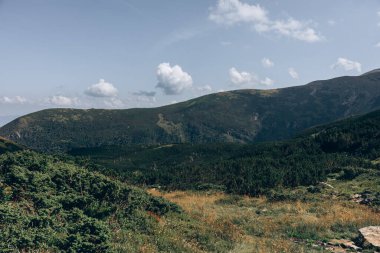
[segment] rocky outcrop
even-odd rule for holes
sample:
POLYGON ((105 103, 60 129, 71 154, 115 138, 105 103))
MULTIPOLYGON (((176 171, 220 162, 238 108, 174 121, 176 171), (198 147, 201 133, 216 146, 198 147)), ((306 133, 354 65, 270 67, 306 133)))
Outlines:
POLYGON ((380 192, 378 192, 364 191, 364 192, 352 195, 351 198, 351 199, 353 202, 365 205, 376 207, 376 206, 380 206, 380 192))
POLYGON ((368 226, 370 227, 366 227, 359 229, 359 233, 360 233, 358 240, 358 244, 363 248, 369 248, 377 250, 380 250, 380 226, 368 226))

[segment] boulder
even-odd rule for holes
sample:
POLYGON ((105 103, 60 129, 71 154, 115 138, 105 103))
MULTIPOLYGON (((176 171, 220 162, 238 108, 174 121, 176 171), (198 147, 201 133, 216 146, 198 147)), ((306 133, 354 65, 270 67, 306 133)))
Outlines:
POLYGON ((359 234, 358 243, 358 244, 364 248, 372 248, 378 250, 380 250, 380 226, 370 226, 359 229, 360 236, 359 234))

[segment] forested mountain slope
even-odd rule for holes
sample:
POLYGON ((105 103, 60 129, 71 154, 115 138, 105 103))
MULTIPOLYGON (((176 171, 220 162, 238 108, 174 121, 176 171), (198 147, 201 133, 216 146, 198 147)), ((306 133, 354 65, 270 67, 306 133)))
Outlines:
POLYGON ((312 185, 324 180, 328 174, 333 172, 358 173, 362 170, 373 168, 378 169, 380 154, 380 110, 365 115, 351 118, 311 129, 299 136, 288 141, 253 144, 184 144, 153 146, 106 146, 94 148, 74 149, 69 153, 83 159, 82 163, 90 162, 101 165, 106 168, 104 172, 120 177, 134 183, 148 185, 158 185, 174 189, 199 189, 211 187, 222 189, 235 193, 256 195, 264 193, 271 189, 281 187, 292 187, 300 185, 312 185))
POLYGON ((322 81, 318 81, 302 86, 270 90, 240 90, 216 93, 176 104, 157 108, 116 110, 98 110, 50 109, 34 113, 18 118, 0 129, 0 135, 11 140, 34 149, 46 151, 68 150, 73 148, 88 147, 96 147, 106 145, 149 144, 230 142, 241 143, 249 143, 263 141, 287 139, 310 127, 334 121, 345 117, 369 112, 380 108, 380 72, 375 72, 364 75, 353 77, 343 77, 322 81))

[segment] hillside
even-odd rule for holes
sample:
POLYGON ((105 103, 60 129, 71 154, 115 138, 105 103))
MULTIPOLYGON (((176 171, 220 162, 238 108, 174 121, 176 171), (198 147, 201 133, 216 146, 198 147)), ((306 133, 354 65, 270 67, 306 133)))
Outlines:
POLYGON ((324 81, 318 81, 302 86, 271 90, 241 90, 217 93, 190 100, 185 102, 157 108, 143 109, 111 110, 97 110, 51 109, 34 113, 18 118, 0 129, 0 135, 18 143, 34 149, 46 151, 68 150, 73 148, 88 147, 95 147, 107 145, 147 144, 230 142, 243 143, 287 139, 310 127, 334 121, 348 116, 361 114, 380 108, 380 73, 376 72, 355 77, 342 77, 324 81))
POLYGON ((181 208, 159 197, 154 197, 139 189, 109 178, 97 173, 90 172, 71 163, 62 161, 54 157, 42 155, 29 151, 15 152, 0 155, 0 252, 84 252, 89 253, 104 252, 226 252, 232 247, 232 240, 229 236, 218 233, 204 226, 201 221, 195 220, 183 212, 181 208))
POLYGON ((15 143, 1 137, 0 138, 0 154, 6 153, 7 152, 18 151, 23 149, 23 147, 15 143))
MULTIPOLYGON (((355 240, 359 228, 371 225, 379 225, 378 211, 380 200, 378 156, 380 149, 378 134, 380 129, 380 110, 366 115, 348 119, 312 129, 295 139, 284 142, 245 145, 241 144, 215 144, 201 145, 185 144, 158 146, 109 147, 74 150, 79 154, 99 163, 105 162, 110 166, 117 164, 121 170, 112 171, 117 175, 144 184, 154 183, 156 187, 176 189, 200 189, 213 191, 182 191, 168 192, 149 189, 150 194, 120 181, 89 170, 102 169, 87 163, 90 160, 78 160, 88 168, 80 167, 69 160, 40 154, 30 151, 8 152, 0 156, 0 252, 30 252, 34 251, 51 252, 287 252, 321 252, 333 247, 326 243, 335 239, 355 240), (256 195, 264 192, 265 196, 253 197, 226 194, 215 190, 225 190, 232 193, 256 195), (356 203, 352 196, 360 196, 361 201, 366 204, 356 203), (327 180, 328 187, 317 182, 327 180)), ((370 249, 362 252, 374 252, 370 249)))
POLYGON ((324 180, 331 173, 359 174, 367 169, 378 168, 378 163, 380 156, 380 110, 362 116, 354 117, 309 130, 298 137, 287 141, 256 144, 209 144, 205 145, 185 144, 154 146, 105 146, 96 148, 78 149, 71 150, 70 154, 80 158, 84 164, 93 163, 103 166, 108 169, 95 168, 125 179, 135 184, 150 185, 159 185, 164 188, 175 189, 204 189, 213 188, 225 190, 233 193, 255 195, 268 193, 269 189, 305 185, 312 185, 324 180))

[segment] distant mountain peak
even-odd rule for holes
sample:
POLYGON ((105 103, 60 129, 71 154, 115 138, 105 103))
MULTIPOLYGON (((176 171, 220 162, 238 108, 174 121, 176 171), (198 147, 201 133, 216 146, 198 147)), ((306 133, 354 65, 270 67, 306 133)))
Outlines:
POLYGON ((372 70, 361 75, 361 76, 365 76, 375 74, 380 74, 380 68, 379 68, 372 70))

